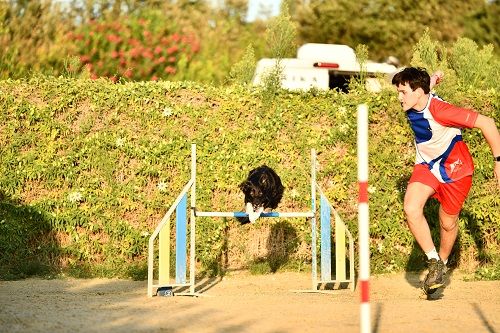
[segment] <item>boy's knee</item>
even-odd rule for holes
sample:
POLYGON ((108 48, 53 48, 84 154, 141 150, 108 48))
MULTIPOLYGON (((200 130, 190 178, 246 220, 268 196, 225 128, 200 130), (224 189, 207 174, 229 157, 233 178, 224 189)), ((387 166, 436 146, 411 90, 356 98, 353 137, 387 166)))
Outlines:
POLYGON ((444 218, 446 219, 441 218, 440 221, 440 227, 446 231, 451 231, 455 229, 458 225, 457 220, 458 222, 458 218, 444 218))
POLYGON ((454 230, 458 225, 458 214, 456 215, 452 215, 445 212, 442 207, 440 207, 439 216, 440 225, 443 230, 448 231, 454 230))
POLYGON ((453 230, 458 227, 456 222, 452 222, 450 223, 441 223, 441 228, 448 232, 453 230))
POLYGON ((417 205, 416 205, 409 203, 405 203, 404 206, 404 212, 406 216, 408 221, 412 221, 416 219, 417 219, 423 215, 423 208, 417 205))

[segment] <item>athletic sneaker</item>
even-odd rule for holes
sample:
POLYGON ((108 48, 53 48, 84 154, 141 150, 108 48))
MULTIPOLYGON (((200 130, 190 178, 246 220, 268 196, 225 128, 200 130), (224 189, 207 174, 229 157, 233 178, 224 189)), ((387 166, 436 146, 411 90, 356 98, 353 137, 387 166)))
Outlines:
POLYGON ((436 289, 444 285, 445 265, 442 260, 430 259, 428 262, 428 267, 429 271, 424 281, 423 289, 429 294, 433 293, 436 289))

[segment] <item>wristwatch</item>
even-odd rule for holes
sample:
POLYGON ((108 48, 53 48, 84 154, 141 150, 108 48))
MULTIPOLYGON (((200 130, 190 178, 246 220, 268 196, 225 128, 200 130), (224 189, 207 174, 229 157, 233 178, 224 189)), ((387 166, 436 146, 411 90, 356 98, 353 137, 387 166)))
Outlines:
POLYGON ((494 160, 497 162, 500 162, 500 155, 495 157, 494 156, 494 160))

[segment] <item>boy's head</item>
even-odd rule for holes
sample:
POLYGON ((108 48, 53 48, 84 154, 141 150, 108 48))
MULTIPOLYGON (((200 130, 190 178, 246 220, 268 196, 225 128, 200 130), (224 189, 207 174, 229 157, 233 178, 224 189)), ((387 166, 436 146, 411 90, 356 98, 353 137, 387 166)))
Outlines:
POLYGON ((418 109, 420 110, 424 108, 427 102, 430 89, 430 76, 425 70, 421 68, 410 67, 402 70, 394 75, 391 83, 396 86, 398 93, 398 98, 404 111, 407 111, 411 109, 418 109))
POLYGON ((422 68, 412 67, 408 67, 395 74, 392 80, 392 84, 397 87, 400 85, 409 85, 413 91, 419 88, 421 88, 426 95, 430 92, 430 77, 426 70, 422 68))

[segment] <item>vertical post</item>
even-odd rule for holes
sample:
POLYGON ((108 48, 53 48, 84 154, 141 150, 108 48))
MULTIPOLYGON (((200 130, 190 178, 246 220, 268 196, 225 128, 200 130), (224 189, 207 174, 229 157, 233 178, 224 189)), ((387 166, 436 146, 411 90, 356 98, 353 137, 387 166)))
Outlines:
POLYGON ((159 285, 166 285, 170 283, 170 222, 170 217, 169 219, 161 230, 159 234, 159 258, 158 256, 159 270, 158 272, 159 276, 158 281, 159 285))
POLYGON ((322 281, 332 280, 331 267, 331 254, 332 250, 331 245, 331 212, 330 207, 327 200, 321 192, 320 197, 320 245, 321 243, 320 252, 320 277, 322 281))
POLYGON ((154 263, 154 257, 153 259, 154 253, 154 239, 150 239, 149 241, 148 252, 148 297, 152 297, 153 281, 153 275, 154 271, 153 267, 154 263))
POLYGON ((371 331, 370 313, 369 292, 370 260, 369 259, 370 254, 369 243, 369 217, 368 194, 368 108, 366 104, 362 104, 358 106, 357 123, 357 147, 359 192, 358 205, 359 244, 360 258, 360 281, 361 293, 360 316, 360 329, 361 333, 367 333, 371 331))
POLYGON ((311 218, 312 240, 311 240, 312 244, 311 248, 312 252, 312 290, 317 290, 317 256, 316 251, 317 241, 316 210, 316 154, 314 149, 311 149, 311 210, 314 216, 311 218))
POLYGON ((336 211, 335 212, 335 255, 336 265, 335 274, 336 280, 346 280, 346 229, 345 225, 336 211))
POLYGON ((187 193, 185 193, 181 200, 176 208, 176 283, 186 283, 187 247, 187 193))
POLYGON ((196 144, 192 144, 191 148, 191 178, 193 182, 191 189, 191 204, 190 227, 190 293, 194 295, 195 289, 195 220, 196 198, 196 144))

